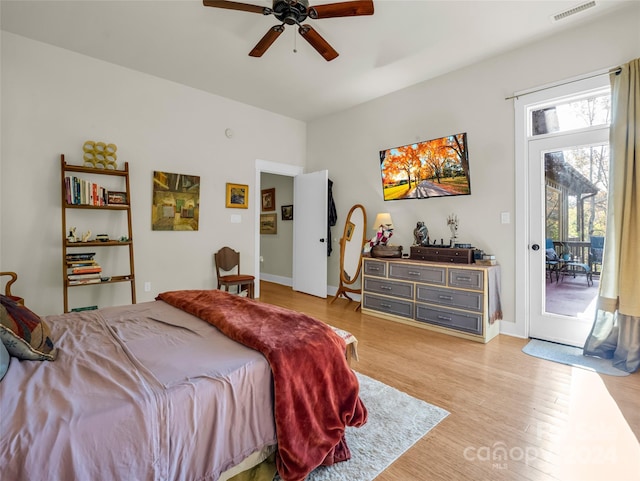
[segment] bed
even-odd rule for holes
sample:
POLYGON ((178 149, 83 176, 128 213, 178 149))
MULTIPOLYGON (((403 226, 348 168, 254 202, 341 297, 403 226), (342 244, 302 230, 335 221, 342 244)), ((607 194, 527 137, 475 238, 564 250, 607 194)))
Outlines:
POLYGON ((278 472, 284 481, 302 481, 313 468, 346 460, 351 456, 344 438, 345 425, 360 426, 366 422, 367 412, 358 395, 357 379, 345 360, 345 342, 328 326, 303 314, 217 291, 174 291, 161 294, 155 301, 45 317, 40 323, 50 328, 48 356, 56 360, 17 360, 14 356, 0 386, 0 463, 4 480, 131 480, 144 481, 219 480, 258 463, 274 452, 278 472))

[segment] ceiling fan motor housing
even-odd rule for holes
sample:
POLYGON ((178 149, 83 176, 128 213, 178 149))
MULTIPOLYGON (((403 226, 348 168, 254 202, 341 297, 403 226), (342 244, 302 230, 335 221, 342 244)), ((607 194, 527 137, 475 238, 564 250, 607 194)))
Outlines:
POLYGON ((273 5, 273 15, 279 20, 289 25, 300 24, 308 17, 308 0, 274 0, 273 5))

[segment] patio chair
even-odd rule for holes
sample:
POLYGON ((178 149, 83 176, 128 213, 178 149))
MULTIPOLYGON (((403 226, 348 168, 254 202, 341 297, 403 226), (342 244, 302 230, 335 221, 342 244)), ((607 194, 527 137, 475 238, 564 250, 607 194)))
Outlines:
POLYGON ((589 260, 589 264, 593 273, 598 274, 598 269, 597 271, 596 264, 602 266, 603 255, 604 241, 604 236, 590 236, 589 260))
POLYGON ((548 238, 547 237, 545 247, 546 276, 553 283, 553 275, 555 272, 556 278, 556 282, 558 282, 559 276, 559 271, 560 259, 555 249, 554 244, 552 239, 548 238))

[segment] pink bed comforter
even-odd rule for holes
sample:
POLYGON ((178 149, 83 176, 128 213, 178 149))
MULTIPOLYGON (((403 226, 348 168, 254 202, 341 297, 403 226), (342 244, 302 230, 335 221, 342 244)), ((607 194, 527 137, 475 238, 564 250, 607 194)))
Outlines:
POLYGON ((157 298, 199 317, 214 325, 230 338, 263 353, 270 363, 274 378, 275 404, 274 409, 278 443, 276 462, 279 475, 286 481, 301 481, 316 467, 350 459, 350 455, 344 435, 346 426, 361 426, 367 421, 367 411, 359 396, 359 385, 355 375, 346 362, 344 341, 327 325, 304 314, 215 290, 187 290, 161 293, 157 298))
POLYGON ((56 361, 21 361, 13 357, 8 370, 0 385, 0 479, 15 481, 174 481, 217 480, 221 472, 237 464, 250 454, 276 442, 272 397, 272 380, 269 365, 261 354, 231 340, 202 320, 160 301, 47 317, 59 353, 56 361))

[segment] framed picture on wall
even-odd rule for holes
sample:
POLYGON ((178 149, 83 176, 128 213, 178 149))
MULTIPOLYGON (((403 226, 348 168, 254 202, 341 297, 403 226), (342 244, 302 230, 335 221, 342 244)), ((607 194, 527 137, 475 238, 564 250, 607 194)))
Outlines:
POLYGON ((274 213, 270 214, 260 214, 260 234, 277 234, 277 214, 274 213))
POLYGON ((283 205, 285 206, 281 206, 281 210, 282 220, 293 220, 293 205, 283 205))
POLYGON ((262 211, 274 211, 276 206, 275 197, 275 188, 271 188, 269 189, 264 189, 261 191, 262 207, 262 211))
POLYGON ((249 185, 226 183, 226 208, 241 208, 248 209, 249 189, 249 185))

